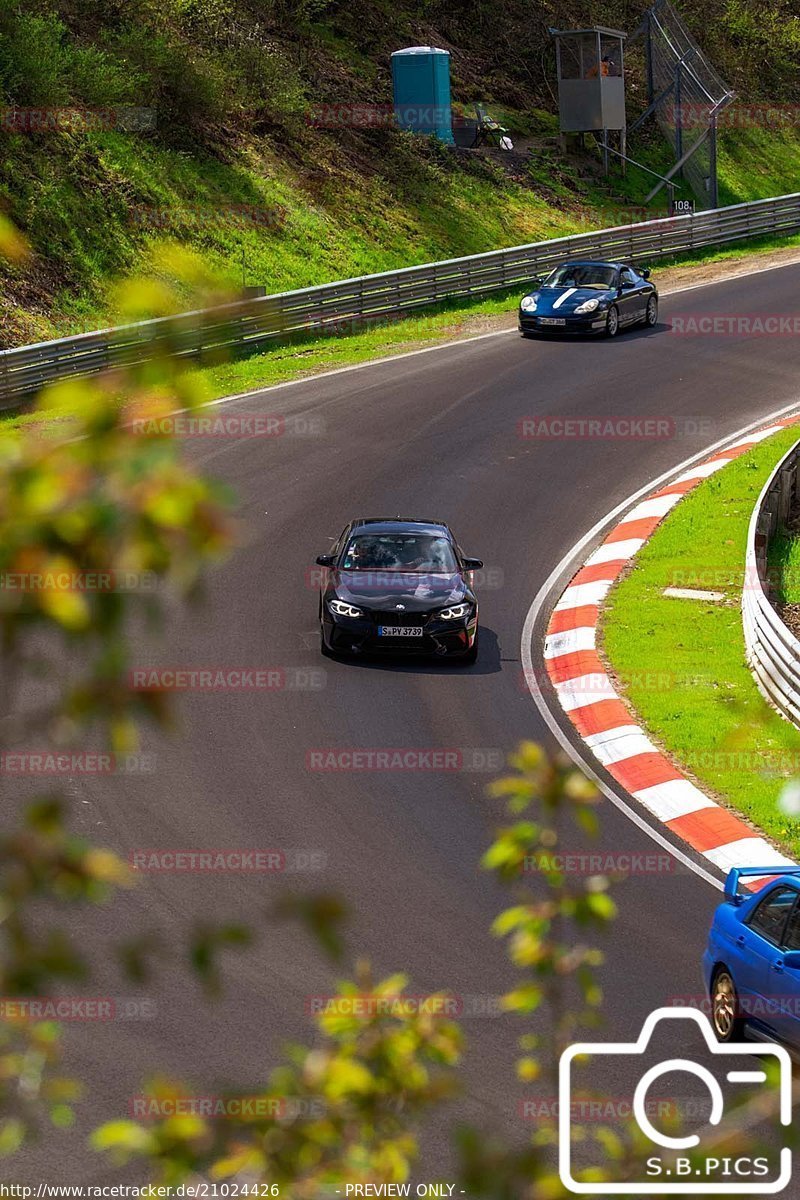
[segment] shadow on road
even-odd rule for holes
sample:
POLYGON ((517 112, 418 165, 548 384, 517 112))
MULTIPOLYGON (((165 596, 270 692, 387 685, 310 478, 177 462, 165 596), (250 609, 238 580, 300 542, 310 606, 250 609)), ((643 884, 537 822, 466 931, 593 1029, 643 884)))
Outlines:
POLYGON ((609 338, 602 333, 570 333, 555 331, 529 333, 519 339, 541 344, 549 342, 562 344, 568 343, 603 345, 611 346, 633 339, 638 340, 665 333, 669 331, 670 327, 669 323, 660 321, 654 327, 634 326, 621 328, 616 338, 609 338))
POLYGON ((481 624, 478 657, 476 663, 469 665, 454 659, 430 657, 413 658, 389 655, 339 656, 333 661, 344 667, 355 667, 372 670, 429 675, 453 674, 462 675, 485 675, 497 673, 501 670, 500 646, 495 631, 481 624))

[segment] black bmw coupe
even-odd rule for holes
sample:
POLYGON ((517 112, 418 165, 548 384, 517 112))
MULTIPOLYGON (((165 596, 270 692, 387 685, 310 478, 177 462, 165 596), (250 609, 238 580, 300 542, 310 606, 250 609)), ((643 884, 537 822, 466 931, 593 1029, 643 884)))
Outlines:
POLYGON ((446 656, 474 663, 478 650, 478 603, 473 588, 472 573, 483 566, 482 560, 465 557, 447 524, 426 520, 363 518, 349 522, 329 554, 319 555, 317 564, 326 569, 320 592, 321 650, 325 655, 366 653, 370 652, 446 656))

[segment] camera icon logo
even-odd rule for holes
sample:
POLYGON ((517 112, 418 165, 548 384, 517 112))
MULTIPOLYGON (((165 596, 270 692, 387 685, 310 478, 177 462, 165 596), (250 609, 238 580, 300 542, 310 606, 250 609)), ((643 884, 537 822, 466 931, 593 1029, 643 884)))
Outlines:
POLYGON ((576 1178, 571 1123, 573 1096, 573 1064, 578 1057, 616 1059, 622 1068, 627 1060, 629 1071, 636 1072, 635 1058, 644 1055, 660 1022, 681 1022, 672 1032, 678 1036, 692 1033, 688 1026, 698 1027, 709 1053, 719 1060, 719 1069, 728 1084, 749 1086, 749 1095, 760 1086, 776 1086, 780 1126, 792 1125, 792 1067, 787 1049, 772 1043, 737 1044, 718 1043, 708 1019, 698 1010, 664 1007, 647 1017, 637 1041, 629 1043, 579 1043, 566 1048, 559 1062, 559 1173, 563 1186, 576 1195, 712 1195, 725 1196, 777 1194, 786 1188, 792 1177, 792 1151, 785 1145, 772 1156, 704 1157, 700 1133, 671 1136, 657 1129, 650 1117, 647 1093, 666 1074, 683 1073, 701 1081, 710 1096, 710 1112, 701 1125, 718 1126, 724 1117, 725 1099, 720 1081, 705 1064, 677 1056, 658 1063, 640 1074, 630 1109, 638 1127, 654 1148, 642 1165, 641 1180, 582 1181, 576 1178), (764 1068, 764 1059, 777 1064, 777 1085, 771 1084, 764 1068), (688 1150, 692 1157, 680 1155, 688 1150))

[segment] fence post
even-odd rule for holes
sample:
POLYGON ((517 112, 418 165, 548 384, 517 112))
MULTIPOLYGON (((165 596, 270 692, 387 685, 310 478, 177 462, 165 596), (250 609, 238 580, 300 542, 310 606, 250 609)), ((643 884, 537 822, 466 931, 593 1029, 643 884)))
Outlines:
POLYGON ((651 13, 648 11, 646 18, 645 41, 646 53, 647 95, 648 106, 653 103, 654 95, 654 85, 652 51, 652 20, 651 13))
POLYGON ((777 521, 779 529, 785 529, 790 515, 793 487, 793 469, 788 467, 780 472, 778 479, 778 490, 777 521))
POLYGON ((763 510, 757 522, 755 541, 755 556, 758 576, 762 581, 766 581, 767 573, 766 569, 768 544, 771 534, 770 528, 771 522, 771 515, 763 510))
MULTIPOLYGON (((682 65, 679 60, 675 69, 674 88, 673 94, 674 100, 675 126, 675 147, 676 161, 680 159, 683 155, 682 116, 681 104, 682 100, 681 93, 681 79, 682 65)), ((682 178, 682 171, 679 172, 682 178)))
POLYGON ((717 152, 717 118, 715 113, 711 118, 710 124, 709 151, 709 197, 710 207, 715 210, 718 206, 717 152))

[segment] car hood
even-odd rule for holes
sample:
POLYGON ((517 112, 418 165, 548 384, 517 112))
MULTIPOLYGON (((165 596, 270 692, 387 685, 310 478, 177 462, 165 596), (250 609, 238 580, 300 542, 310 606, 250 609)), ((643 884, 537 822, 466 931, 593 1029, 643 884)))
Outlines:
POLYGON ((573 312, 581 305, 590 299, 596 299, 602 302, 613 298, 614 294, 613 290, 601 291, 595 288, 544 287, 536 292, 537 302, 536 315, 542 315, 563 316, 573 312))
POLYGON ((461 574, 406 574, 387 571, 340 571, 332 572, 332 585, 338 598, 362 607, 377 609, 390 608, 397 604, 403 604, 408 611, 426 611, 434 607, 458 603, 467 598, 472 600, 472 594, 461 574))

